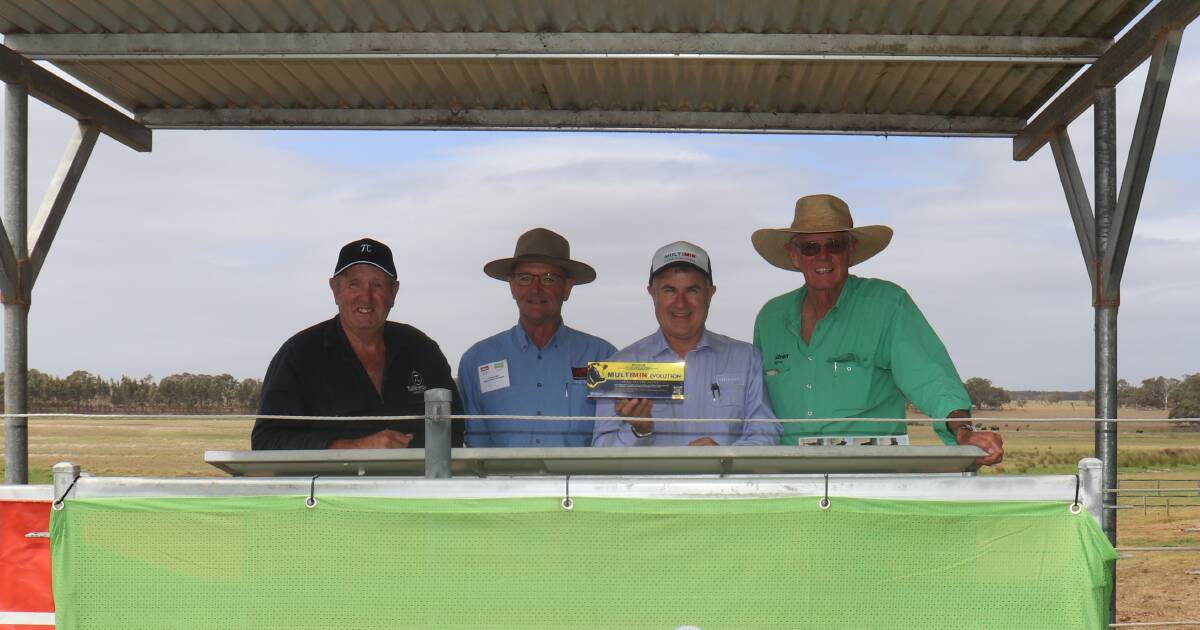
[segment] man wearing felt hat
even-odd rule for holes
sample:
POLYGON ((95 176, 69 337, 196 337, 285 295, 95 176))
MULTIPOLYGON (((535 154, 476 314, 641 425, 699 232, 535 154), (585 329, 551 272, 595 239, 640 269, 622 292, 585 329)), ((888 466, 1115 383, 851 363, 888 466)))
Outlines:
MULTIPOLYGON (((463 413, 447 361, 436 343, 413 326, 386 321, 399 289, 391 249, 376 240, 365 238, 343 245, 329 283, 339 313, 335 317, 298 333, 284 343, 271 362, 263 382, 259 414, 282 416, 407 416, 424 414, 424 391, 429 388, 445 388, 453 391, 452 414, 463 413)), ((424 447, 424 420, 282 420, 258 419, 252 433, 252 449, 387 448, 424 447)), ((452 422, 452 446, 462 446, 463 428, 460 420, 452 422)))
POLYGON ((565 326, 561 312, 574 287, 592 282, 597 272, 587 264, 571 259, 569 242, 549 229, 535 228, 519 236, 513 256, 488 262, 482 269, 487 276, 507 283, 518 311, 517 325, 476 343, 462 356, 457 373, 467 415, 558 416, 581 417, 571 421, 472 419, 466 422, 466 440, 469 447, 533 447, 590 446, 595 402, 587 397, 586 374, 588 362, 607 359, 616 349, 605 340, 565 326))
POLYGON ((851 275, 848 268, 870 258, 886 248, 892 237, 892 228, 880 225, 855 227, 847 203, 830 194, 804 196, 796 202, 793 224, 786 228, 756 230, 751 240, 758 253, 775 267, 804 274, 805 285, 766 302, 755 321, 754 344, 762 351, 764 378, 776 416, 784 421, 783 444, 833 439, 852 442, 856 437, 892 443, 906 443, 905 405, 908 400, 932 418, 948 418, 933 427, 945 444, 974 444, 988 453, 979 463, 992 465, 1002 460, 1003 446, 1000 434, 976 431, 969 420, 971 402, 946 349, 906 291, 893 283, 851 275), (865 422, 787 423, 787 418, 896 418, 894 423, 865 422))
POLYGON ((598 446, 688 446, 777 445, 780 429, 764 399, 760 352, 750 344, 706 330, 707 315, 715 290, 710 259, 704 249, 683 240, 660 247, 652 258, 648 287, 659 329, 614 355, 612 361, 659 362, 684 362, 684 400, 604 399, 597 404, 597 416, 622 416, 624 420, 596 420, 594 445, 598 446), (658 422, 654 419, 670 419, 678 421, 658 422))

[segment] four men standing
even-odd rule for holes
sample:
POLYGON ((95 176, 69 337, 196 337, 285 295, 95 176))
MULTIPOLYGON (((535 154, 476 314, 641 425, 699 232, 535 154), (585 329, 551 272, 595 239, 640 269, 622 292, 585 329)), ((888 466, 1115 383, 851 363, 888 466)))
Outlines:
MULTIPOLYGON (((482 416, 580 416, 575 422, 482 418, 466 422, 465 444, 474 447, 745 445, 795 444, 813 440, 904 442, 906 402, 911 401, 932 417, 948 419, 934 428, 946 444, 976 444, 987 453, 980 464, 1001 462, 1004 448, 999 434, 976 431, 969 420, 970 400, 941 341, 904 290, 889 282, 852 276, 847 270, 887 247, 893 232, 883 225, 855 228, 847 204, 831 194, 801 197, 791 227, 757 230, 751 238, 755 248, 772 265, 804 274, 805 286, 768 301, 755 321, 753 346, 707 330, 705 326, 715 287, 708 253, 683 240, 661 247, 652 258, 648 288, 659 330, 615 354, 609 342, 564 326, 561 312, 574 287, 596 279, 592 267, 571 259, 567 239, 541 227, 520 236, 513 255, 484 265, 486 275, 507 282, 518 311, 518 325, 472 345, 459 362, 457 390, 438 346, 413 327, 386 321, 399 285, 389 248, 367 238, 343 246, 331 283, 339 316, 299 333, 283 345, 267 370, 260 409, 262 415, 329 416, 421 415, 426 387, 443 387, 462 393, 466 414, 482 416), (684 400, 589 399, 586 386, 588 362, 604 361, 685 362, 684 400), (897 422, 778 423, 776 419, 895 418, 897 422), (592 416, 625 418, 592 422, 592 416)), ((253 449, 422 447, 423 422, 258 420, 252 435, 253 449)), ((453 445, 463 445, 462 424, 455 422, 453 445)), ((464 413, 456 396, 451 412, 464 413)))

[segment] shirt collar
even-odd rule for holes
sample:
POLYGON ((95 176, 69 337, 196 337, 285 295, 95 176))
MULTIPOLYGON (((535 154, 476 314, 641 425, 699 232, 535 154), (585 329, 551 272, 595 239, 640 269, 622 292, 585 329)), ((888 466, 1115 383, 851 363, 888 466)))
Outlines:
MULTIPOLYGON (((673 357, 678 357, 674 350, 666 340, 665 335, 660 327, 655 335, 652 335, 648 348, 656 358, 668 353, 673 357)), ((702 332, 701 337, 696 346, 690 351, 692 352, 707 348, 709 349, 713 348, 712 339, 706 328, 702 332)))
MULTIPOLYGON (((347 336, 340 322, 340 317, 336 315, 326 322, 323 337, 323 342, 326 349, 341 348, 351 356, 355 356, 347 336)), ((388 365, 400 353, 405 341, 399 326, 390 326, 388 321, 384 324, 384 335, 386 358, 388 365)))
MULTIPOLYGON (((512 337, 512 342, 523 352, 527 351, 532 347, 537 347, 533 343, 524 329, 519 322, 511 329, 512 337)), ((565 336, 564 332, 567 328, 564 323, 560 322, 560 325, 545 347, 557 349, 560 337, 565 336)))
MULTIPOLYGON (((786 315, 788 324, 790 330, 798 330, 801 322, 801 308, 805 297, 807 293, 807 287, 806 285, 799 288, 795 293, 795 298, 790 304, 786 315)), ((856 290, 859 278, 849 273, 846 280, 835 304, 830 313, 836 312, 844 301, 849 301, 850 297, 856 290)))

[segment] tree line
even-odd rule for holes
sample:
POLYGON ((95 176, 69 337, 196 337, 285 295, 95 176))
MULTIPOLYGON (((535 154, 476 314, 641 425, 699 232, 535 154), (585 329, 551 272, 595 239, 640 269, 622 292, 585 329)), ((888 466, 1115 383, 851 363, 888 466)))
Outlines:
MULTIPOLYGON (((1181 379, 1158 376, 1143 380, 1140 386, 1133 385, 1123 378, 1119 380, 1117 386, 1118 406, 1127 408, 1160 409, 1169 410, 1168 419, 1200 417, 1200 373, 1186 375, 1181 379)), ((1001 409, 1013 401, 1013 395, 1003 388, 993 385, 989 379, 974 377, 963 382, 975 409, 1001 409)), ((1039 394, 1039 398, 1045 402, 1056 403, 1068 399, 1076 399, 1091 403, 1096 399, 1093 389, 1082 392, 1019 392, 1024 395, 1039 394)), ((1022 406, 1024 399, 1018 399, 1017 404, 1022 406)))
MULTIPOLYGON (((257 409, 262 381, 250 378, 239 380, 228 374, 215 375, 183 373, 169 375, 157 381, 150 375, 137 379, 123 375, 118 379, 105 379, 83 370, 77 370, 61 378, 31 368, 28 372, 28 406, 31 413, 71 412, 70 413, 252 413, 257 409)), ((3 383, 0 379, 0 395, 3 391, 3 383)))
MULTIPOLYGON (((118 379, 104 379, 81 369, 61 378, 31 368, 28 373, 28 404, 31 412, 116 413, 252 413, 256 411, 261 391, 261 381, 251 378, 239 380, 228 374, 215 375, 184 373, 167 376, 156 382, 152 376, 136 379, 123 375, 118 379)), ((1118 403, 1120 407, 1169 410, 1168 418, 1200 418, 1200 372, 1179 379, 1160 376, 1143 380, 1139 387, 1123 379, 1118 381, 1118 403)), ((985 378, 973 377, 963 383, 976 410, 1001 409, 1014 402, 1020 407, 1032 394, 1049 404, 1069 400, 1094 401, 1094 391, 1072 392, 1016 392, 1020 397, 985 378)), ((3 394, 3 381, 0 377, 0 402, 3 394)))

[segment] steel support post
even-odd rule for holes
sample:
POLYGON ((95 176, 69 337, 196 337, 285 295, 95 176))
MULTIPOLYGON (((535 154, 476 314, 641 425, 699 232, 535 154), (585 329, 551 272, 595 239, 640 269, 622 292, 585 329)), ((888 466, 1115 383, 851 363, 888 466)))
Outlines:
MULTIPOLYGON (((17 265, 11 284, 14 290, 5 296, 4 305, 5 344, 4 399, 6 414, 27 413, 27 358, 28 289, 25 285, 21 267, 27 256, 28 91, 21 85, 7 84, 5 97, 4 144, 4 221, 17 265)), ((28 430, 26 417, 8 415, 5 420, 5 484, 28 484, 28 430)))
MULTIPOLYGON (((1115 120, 1116 114, 1115 89, 1110 87, 1097 90, 1094 114, 1095 127, 1095 249, 1098 262, 1116 242, 1115 236, 1112 232, 1117 198, 1117 177, 1115 120)), ((1095 318, 1095 354, 1096 418, 1101 419, 1117 419, 1117 311, 1119 303, 1119 288, 1107 293, 1104 289, 1106 284, 1102 267, 1098 270, 1094 296, 1095 318)), ((1104 480, 1106 488, 1117 488, 1116 475, 1117 435, 1115 422, 1100 422, 1096 429, 1096 456, 1104 462, 1104 480)), ((1111 542, 1116 543, 1116 514, 1110 509, 1104 519, 1104 529, 1111 542)), ((1111 497, 1105 497, 1106 502, 1113 502, 1111 497)))
POLYGON ((452 397, 450 390, 442 388, 428 389, 424 392, 425 407, 425 477, 430 478, 451 478, 451 422, 450 418, 452 397))
MULTIPOLYGON (((1117 239, 1112 231, 1117 198, 1116 131, 1116 99, 1114 86, 1097 89, 1094 106, 1095 230, 1095 250, 1098 269, 1094 275, 1095 343, 1095 415, 1097 419, 1117 419, 1117 314, 1119 302, 1119 288, 1105 292, 1107 283, 1102 262, 1109 248, 1115 246, 1117 239)), ((1095 433, 1095 454, 1103 463, 1103 484, 1106 489, 1117 489, 1117 423, 1113 421, 1097 422, 1095 433)), ((1117 512, 1110 509, 1103 512, 1102 527, 1111 544, 1117 545, 1117 512)), ((1116 619, 1116 574, 1114 565, 1110 575, 1113 587, 1109 605, 1109 619, 1116 619)), ((1116 505, 1116 493, 1103 494, 1103 504, 1116 505)))

